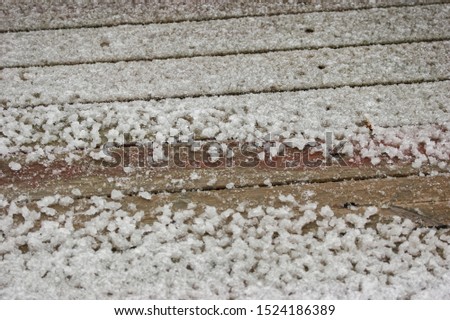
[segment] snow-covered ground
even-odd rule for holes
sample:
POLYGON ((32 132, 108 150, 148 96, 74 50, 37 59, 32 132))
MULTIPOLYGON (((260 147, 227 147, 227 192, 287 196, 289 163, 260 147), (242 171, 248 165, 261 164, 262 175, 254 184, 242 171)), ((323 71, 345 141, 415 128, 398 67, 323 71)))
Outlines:
POLYGON ((69 207, 66 214, 33 229, 34 222, 39 220, 41 213, 12 205, 1 219, 0 270, 0 294, 1 298, 66 299, 118 298, 161 299, 192 298, 315 299, 449 299, 450 267, 450 236, 446 233, 427 228, 416 228, 411 221, 394 218, 392 222, 368 226, 370 219, 378 210, 373 207, 368 208, 363 216, 348 214, 345 218, 335 216, 329 207, 318 208, 313 204, 298 204, 292 195, 279 196, 286 205, 279 208, 261 206, 250 208, 242 206, 219 212, 213 207, 207 207, 200 215, 193 213, 194 203, 186 210, 177 211, 163 205, 153 225, 138 226, 145 213, 121 209, 120 201, 93 198, 92 202, 98 215, 83 228, 75 230, 72 224, 74 214, 66 198, 59 201, 69 207), (20 216, 24 222, 14 226, 13 219, 20 216), (317 229, 304 229, 312 223, 317 223, 317 229))
MULTIPOLYGON (((346 142, 340 153, 356 167, 365 161, 370 168, 412 166, 416 175, 423 177, 422 167, 431 168, 432 176, 448 177, 450 160, 450 34, 447 26, 450 5, 440 5, 326 12, 207 20, 220 17, 217 4, 199 16, 204 21, 61 30, 46 30, 61 26, 57 19, 48 22, 44 13, 40 20, 20 19, 22 26, 45 30, 28 32, 1 33, 0 111, 0 298, 82 299, 153 298, 352 299, 450 299, 450 238, 448 224, 430 226, 403 218, 381 216, 380 210, 368 201, 361 206, 351 203, 338 207, 312 201, 300 193, 277 194, 278 206, 261 197, 259 206, 244 202, 224 208, 197 201, 180 208, 173 202, 159 202, 151 189, 129 189, 109 177, 118 187, 108 194, 87 195, 77 188, 68 188, 63 196, 44 188, 39 200, 31 197, 24 185, 45 177, 26 176, 37 162, 52 169, 56 156, 64 158, 67 166, 84 154, 86 171, 104 157, 100 149, 105 142, 162 144, 192 136, 203 141, 258 142, 269 134, 301 151, 310 142, 324 143, 328 131, 336 142, 346 142), (142 206, 142 200, 152 204, 152 210, 142 206), (89 208, 78 205, 81 198, 89 208)), ((438 203, 444 208, 449 184, 435 183, 443 188, 424 200, 438 203)), ((104 25, 122 23, 131 16, 121 17, 102 17, 104 25)), ((65 27, 88 24, 84 17, 74 16, 65 27)), ((63 188, 77 177, 65 176, 55 181, 63 188)), ((195 13, 173 13, 175 20, 186 20, 195 13)), ((270 171, 266 180, 253 186, 271 189, 270 171)), ((287 13, 308 12, 315 8, 307 4, 303 9, 288 9, 287 13)), ((0 30, 22 29, 17 23, 11 22, 0 30)), ((240 14, 263 14, 260 10, 246 8, 240 14)), ((229 180, 224 189, 244 188, 229 180)), ((130 180, 140 169, 136 168, 123 174, 130 180)), ((215 184, 198 184, 199 194, 215 184)), ((194 171, 188 177, 195 183, 201 177, 194 171)), ((182 199, 184 190, 171 191, 182 199)), ((335 9, 341 6, 328 5, 321 9, 335 9)), ((166 185, 174 182, 169 173, 166 185)))

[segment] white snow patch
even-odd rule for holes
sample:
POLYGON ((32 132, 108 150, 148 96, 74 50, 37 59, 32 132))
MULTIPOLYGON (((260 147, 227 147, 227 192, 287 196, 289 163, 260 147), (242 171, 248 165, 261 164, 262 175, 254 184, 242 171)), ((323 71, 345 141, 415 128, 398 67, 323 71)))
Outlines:
POLYGON ((74 203, 74 200, 70 197, 68 196, 66 196, 59 199, 59 204, 63 206, 68 206, 74 203))
POLYGON ((199 180, 200 178, 200 177, 197 172, 193 172, 190 174, 190 178, 193 182, 195 180, 199 180))
POLYGON ((214 177, 212 178, 209 180, 208 179, 207 185, 210 186, 214 186, 217 182, 217 178, 214 177))
POLYGON ((22 168, 21 164, 20 164, 16 162, 9 162, 9 168, 14 171, 18 171, 22 168))
POLYGON ((111 191, 111 199, 114 200, 120 200, 124 197, 123 193, 119 190, 115 190, 115 189, 111 191))
POLYGON ((191 203, 186 210, 172 210, 169 205, 164 205, 155 212, 156 221, 151 224, 140 223, 146 213, 129 207, 130 212, 122 209, 120 203, 111 201, 106 197, 93 197, 89 200, 92 206, 88 211, 79 211, 76 207, 57 217, 57 221, 44 221, 34 230, 35 223, 52 204, 69 200, 58 196, 41 198, 38 211, 15 199, 6 205, 5 215, 0 218, 0 280, 0 298, 9 299, 243 299, 449 299, 450 271, 450 237, 435 229, 419 228, 412 222, 397 217, 391 222, 369 226, 369 218, 377 213, 376 207, 367 208, 363 215, 350 214, 344 217, 336 216, 329 206, 319 208, 313 203, 301 203, 291 195, 279 195, 285 206, 278 208, 267 206, 250 207, 243 202, 236 208, 230 208, 222 212, 211 206, 202 209, 191 203), (75 216, 85 214, 90 219, 76 230, 72 223, 75 216), (24 222, 15 223, 12 217, 17 214, 22 215, 24 222), (24 253, 18 248, 25 245, 28 251, 24 253))
POLYGON ((150 200, 152 197, 151 193, 150 193, 146 191, 142 191, 138 193, 139 197, 144 198, 142 199, 150 200))

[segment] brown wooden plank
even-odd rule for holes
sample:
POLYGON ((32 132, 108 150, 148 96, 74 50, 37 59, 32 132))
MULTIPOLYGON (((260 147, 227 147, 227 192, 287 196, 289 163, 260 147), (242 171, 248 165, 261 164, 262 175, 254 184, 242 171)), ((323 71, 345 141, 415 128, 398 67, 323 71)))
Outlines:
POLYGON ((350 86, 371 86, 379 84, 416 83, 450 79, 450 41, 439 41, 378 46, 352 47, 334 49, 304 50, 245 55, 238 55, 215 57, 199 57, 182 59, 89 64, 40 68, 9 68, 0 70, 0 101, 7 107, 31 106, 80 102, 86 103, 174 98, 185 98, 189 97, 304 90, 350 86), (21 77, 25 71, 27 78, 21 77))
MULTIPOLYGON (((383 207, 382 213, 388 216, 399 215, 398 211, 392 210, 391 206, 401 206, 406 203, 411 207, 422 207, 422 215, 430 219, 424 221, 415 220, 424 224, 430 225, 430 220, 434 221, 438 224, 446 225, 450 224, 450 210, 449 203, 450 185, 447 177, 407 177, 392 179, 375 179, 356 181, 348 181, 305 184, 299 184, 283 186, 197 192, 190 192, 171 194, 157 194, 150 200, 139 199, 136 203, 142 203, 142 208, 147 208, 147 212, 154 210, 157 212, 157 208, 165 204, 171 204, 173 209, 186 209, 189 203, 195 203, 201 210, 206 206, 213 206, 219 211, 237 207, 244 202, 247 208, 255 207, 259 205, 270 206, 278 206, 287 204, 279 200, 279 196, 292 194, 299 202, 304 201, 316 202, 319 207, 327 205, 341 214, 361 213, 365 207, 372 206, 383 207), (345 206, 352 203, 356 205, 356 210, 346 209, 345 206)), ((152 221, 152 215, 145 215, 148 222, 152 221)), ((414 220, 413 214, 406 217, 414 220)), ((129 198, 132 202, 137 199, 129 198)))
MULTIPOLYGON (((144 214, 143 223, 152 223, 165 205, 173 211, 191 208, 198 212, 203 211, 207 206, 211 206, 220 212, 230 208, 235 210, 239 207, 244 214, 250 209, 261 205, 265 207, 271 206, 275 207, 286 206, 294 208, 297 204, 281 199, 280 195, 285 196, 292 195, 301 206, 307 203, 317 203, 318 207, 330 206, 337 216, 342 216, 348 214, 363 214, 367 207, 374 206, 379 207, 379 214, 374 218, 374 222, 388 219, 393 216, 399 216, 410 219, 419 226, 430 226, 441 227, 450 225, 450 186, 447 176, 422 177, 415 176, 391 179, 379 179, 286 185, 282 186, 216 190, 212 191, 192 191, 177 193, 167 193, 153 194, 150 200, 137 196, 126 196, 115 203, 120 203, 120 207, 131 214, 141 210, 144 214), (420 207, 420 211, 411 211, 411 207, 416 210, 420 207)), ((59 213, 55 216, 47 216, 43 214, 41 220, 56 220, 59 214, 64 214, 70 211, 74 216, 75 225, 79 227, 95 216, 84 213, 93 206, 90 198, 77 199, 68 207, 57 205, 51 205, 59 213)), ((18 206, 25 205, 30 209, 37 209, 35 200, 28 203, 19 201, 18 206)), ((106 197, 105 201, 114 201, 106 197)), ((0 212, 8 210, 4 208, 0 212)))
MULTIPOLYGON (((140 163, 139 149, 130 147, 116 150, 123 161, 130 158, 128 167, 124 162, 115 164, 100 160, 96 161, 81 152, 73 153, 81 158, 68 164, 65 159, 66 154, 60 155, 53 161, 35 162, 27 163, 25 155, 10 159, 0 159, 0 186, 6 191, 2 192, 7 198, 12 199, 22 194, 26 195, 30 201, 54 194, 72 195, 72 189, 80 189, 83 198, 96 195, 107 196, 116 188, 128 195, 137 194, 141 189, 153 193, 171 192, 176 193, 185 190, 216 190, 230 188, 242 188, 256 186, 274 186, 301 183, 318 183, 349 180, 362 180, 378 178, 411 176, 421 174, 425 175, 449 172, 445 167, 425 165, 419 168, 414 168, 407 162, 396 161, 389 164, 386 160, 374 167, 368 159, 357 157, 351 159, 343 156, 324 158, 322 151, 312 153, 307 149, 301 151, 295 148, 286 147, 283 154, 270 159, 267 152, 265 159, 253 158, 254 164, 246 162, 247 156, 237 152, 230 163, 223 155, 218 162, 211 162, 201 153, 195 153, 189 163, 186 149, 170 149, 171 154, 169 162, 160 167, 154 167, 146 162, 140 163), (18 171, 14 171, 9 167, 10 161, 17 161, 23 167, 18 171), (177 164, 175 160, 176 156, 183 162, 177 164)), ((261 146, 254 155, 264 150, 261 146)))

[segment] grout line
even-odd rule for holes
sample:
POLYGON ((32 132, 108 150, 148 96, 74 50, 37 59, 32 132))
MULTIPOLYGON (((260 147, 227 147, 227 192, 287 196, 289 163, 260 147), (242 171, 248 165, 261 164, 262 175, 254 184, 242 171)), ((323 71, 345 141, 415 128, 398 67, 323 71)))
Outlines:
POLYGON ((144 57, 109 59, 87 60, 83 61, 55 62, 40 64, 22 64, 0 65, 0 69, 27 68, 41 68, 63 66, 88 65, 99 64, 113 64, 121 62, 144 62, 187 59, 191 59, 200 57, 204 57, 208 58, 232 56, 245 55, 251 55, 272 53, 298 51, 316 51, 327 48, 332 49, 357 48, 385 45, 395 45, 421 43, 441 42, 450 41, 450 37, 444 36, 440 37, 424 39, 404 40, 383 41, 370 43, 358 44, 336 45, 310 46, 273 49, 247 49, 240 51, 227 51, 212 53, 203 53, 187 55, 182 55, 182 54, 170 56, 171 55, 151 58, 144 57))
POLYGON ((182 99, 180 100, 195 98, 221 97, 234 96, 242 96, 252 94, 260 94, 281 93, 298 92, 314 90, 319 90, 338 89, 347 87, 350 88, 360 88, 380 86, 408 85, 426 83, 430 83, 445 82, 450 80, 450 77, 443 77, 445 78, 427 79, 421 79, 401 81, 383 81, 370 83, 354 84, 346 84, 331 86, 314 86, 299 88, 292 88, 276 90, 272 89, 254 90, 250 90, 241 92, 237 91, 233 91, 218 93, 195 94, 164 96, 165 97, 150 96, 146 98, 141 97, 131 98, 119 98, 111 100, 84 101, 74 102, 67 102, 27 105, 16 105, 3 107, 3 109, 16 108, 23 108, 46 107, 53 105, 69 106, 74 105, 104 104, 115 103, 122 103, 144 101, 162 101, 172 99, 182 99))
POLYGON ((409 7, 436 6, 444 6, 449 4, 449 2, 436 1, 431 3, 405 4, 385 5, 373 7, 351 8, 343 8, 316 10, 312 9, 312 10, 294 13, 285 12, 283 13, 279 13, 238 15, 230 15, 214 18, 215 17, 191 19, 187 18, 175 20, 171 20, 147 22, 133 22, 113 23, 95 24, 80 26, 65 26, 59 27, 37 28, 27 28, 5 29, 0 30, 0 34, 4 33, 19 32, 34 32, 56 30, 79 29, 93 29, 107 27, 113 27, 131 25, 169 24, 176 23, 194 22, 227 20, 254 17, 270 17, 288 15, 296 15, 312 13, 340 12, 355 11, 362 11, 378 9, 400 8, 409 7))

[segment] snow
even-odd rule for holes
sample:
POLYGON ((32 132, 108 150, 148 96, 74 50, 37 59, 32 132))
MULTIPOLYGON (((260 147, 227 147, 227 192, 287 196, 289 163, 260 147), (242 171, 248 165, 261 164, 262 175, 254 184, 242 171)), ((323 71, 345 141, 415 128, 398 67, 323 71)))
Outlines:
POLYGON ((114 200, 121 200, 124 196, 122 192, 118 190, 112 190, 111 195, 111 199, 114 200))
POLYGON ((39 208, 43 208, 48 207, 51 205, 55 204, 58 200, 59 197, 57 196, 45 196, 47 197, 43 197, 41 200, 37 201, 37 205, 39 208))
MULTIPOLYGON (((166 187, 182 191, 156 196, 139 185, 128 190, 115 176, 105 177, 114 190, 93 196, 77 178, 78 163, 90 165, 112 160, 102 149, 106 142, 121 144, 151 143, 154 161, 166 160, 165 143, 192 142, 191 150, 199 151, 205 144, 212 163, 223 155, 230 159, 238 153, 225 149, 228 142, 253 143, 267 152, 258 152, 259 160, 276 157, 284 146, 313 149, 326 155, 335 150, 354 166, 366 163, 374 167, 394 163, 420 170, 424 166, 432 166, 430 176, 448 175, 450 154, 450 114, 448 17, 449 5, 406 6, 403 0, 396 1, 401 7, 367 10, 344 10, 349 5, 321 4, 322 11, 297 15, 270 15, 278 10, 267 3, 269 12, 260 11, 265 6, 243 6, 240 15, 251 12, 264 16, 155 24, 135 23, 120 26, 1 33, 0 154, 5 161, 0 177, 23 182, 34 164, 42 165, 56 176, 63 171, 50 165, 57 159, 64 159, 75 178, 68 187, 69 195, 45 192, 31 199, 26 192, 15 199, 7 190, 0 197, 0 299, 356 299, 450 299, 450 240, 448 229, 424 228, 400 217, 379 217, 379 208, 348 203, 338 209, 309 201, 315 193, 300 186, 298 194, 280 194, 254 206, 245 201, 236 206, 218 206, 190 202, 191 191, 216 193, 219 202, 221 193, 238 194, 243 185, 253 186, 245 176, 238 184, 194 171, 180 177, 167 170, 166 187), (178 198, 150 211, 156 199, 178 198), (189 191, 206 181, 205 189, 229 189, 189 191), (342 149, 329 150, 328 138, 342 149)), ((189 20, 194 12, 159 8, 160 15, 124 14, 108 17, 109 9, 82 16, 73 13, 66 25, 125 21, 146 22, 170 17, 189 20)), ((63 22, 44 11, 35 22, 36 12, 25 18, 17 12, 9 12, 8 21, 0 21, 1 31, 23 24, 33 27, 53 28, 63 22)), ((122 168, 126 179, 145 179, 149 173, 132 166, 122 168)), ((267 175, 252 187, 264 188, 284 182, 267 175)), ((219 3, 200 14, 223 18, 219 3)), ((310 4, 289 9, 311 11, 310 4)), ((383 0, 376 5, 393 4, 383 0)))
MULTIPOLYGON (((316 50, 302 50, 284 51, 253 54, 196 57, 191 59, 176 59, 87 64, 54 66, 50 68, 32 67, 27 69, 32 75, 28 82, 21 79, 22 68, 3 68, 2 73, 2 89, 0 93, 0 100, 5 102, 6 107, 18 107, 85 102, 125 101, 130 100, 221 95, 240 94, 252 92, 283 91, 295 91, 308 89, 383 84, 395 82, 412 83, 420 81, 434 81, 438 79, 448 79, 450 41, 437 41, 382 45, 374 45, 363 47, 323 48, 316 50)), ((208 126, 207 134, 214 134, 214 126, 208 126)), ((112 139, 116 138, 115 131, 111 132, 112 139)), ((77 144, 78 140, 74 139, 72 143, 77 144)), ((71 129, 77 131, 76 126, 71 129)))
POLYGON ((59 204, 63 206, 67 207, 74 203, 74 202, 73 198, 72 198, 68 196, 64 196, 66 197, 61 197, 59 200, 59 204))
MULTIPOLYGON (((153 10, 148 10, 147 6, 139 5, 135 3, 120 3, 87 2, 81 9, 65 2, 45 2, 39 3, 39 7, 27 6, 27 0, 4 1, 2 9, 4 19, 0 20, 0 30, 5 31, 53 29, 93 26, 113 26, 123 24, 140 24, 176 22, 199 20, 223 19, 229 17, 257 16, 266 15, 309 12, 314 11, 338 11, 347 9, 362 9, 392 6, 410 6, 429 3, 429 0, 393 0, 330 2, 303 2, 300 6, 298 1, 287 1, 283 2, 273 1, 264 2, 264 5, 256 5, 246 0, 235 0, 231 6, 228 2, 212 1, 200 9, 198 3, 192 2, 180 2, 176 0, 166 0, 162 3, 158 1, 147 1, 148 5, 152 6, 153 10)), ((108 39, 108 35, 104 35, 103 41, 108 39)))
POLYGON ((10 162, 9 165, 10 169, 14 171, 19 171, 22 167, 19 163, 15 162, 10 162))
POLYGON ((280 48, 289 49, 305 49, 321 47, 359 45, 369 42, 404 42, 418 39, 438 39, 446 32, 449 10, 444 10, 438 5, 404 8, 381 8, 373 10, 333 12, 318 12, 280 17, 250 17, 234 19, 166 24, 128 25, 114 27, 75 29, 48 31, 40 31, 32 33, 0 33, 0 41, 3 45, 2 66, 46 64, 50 62, 64 64, 97 61, 106 61, 140 59, 151 59, 205 55, 227 54, 238 52, 255 52, 275 50, 280 48), (315 31, 309 33, 305 32, 306 27, 315 31), (170 37, 161 37, 160 34, 170 34, 170 37), (275 26, 277 35, 273 37, 275 26), (107 42, 108 46, 99 45, 107 42), (385 25, 391 26, 388 30, 385 25))
MULTIPOLYGON (((23 151, 28 153, 27 162, 54 158, 57 153, 69 153, 65 160, 70 163, 80 156, 73 152, 82 146, 96 159, 106 158, 102 151, 90 151, 101 146, 105 141, 122 143, 125 134, 131 142, 155 142, 154 160, 164 158, 160 142, 169 140, 175 129, 180 133, 179 139, 202 131, 207 128, 216 128, 214 139, 218 141, 238 140, 244 142, 258 142, 268 135, 274 135, 287 132, 288 136, 283 142, 302 149, 308 142, 325 139, 325 132, 331 132, 335 142, 346 141, 341 152, 352 158, 357 152, 378 164, 377 158, 413 160, 420 158, 416 165, 435 161, 444 169, 450 156, 449 80, 435 83, 313 90, 306 91, 218 97, 179 99, 167 99, 163 101, 136 101, 127 103, 87 104, 77 104, 67 107, 55 105, 31 108, 0 108, 0 119, 3 135, 0 139, 1 150, 6 150, 5 158, 23 151), (367 118, 371 121, 373 132, 360 123, 367 118), (23 122, 29 123, 32 129, 24 129, 23 122), (424 152, 428 159, 421 157, 424 152), (49 118, 53 124, 48 125, 49 118), (334 120, 327 124, 328 119, 334 120)), ((197 135, 193 139, 205 138, 197 135)))
MULTIPOLYGON (((186 210, 173 210, 167 205, 162 205, 155 214, 156 221, 150 225, 140 223, 147 213, 126 211, 106 198, 92 197, 97 213, 82 226, 74 229, 73 220, 77 213, 70 209, 57 221, 43 221, 39 227, 32 228, 41 213, 23 203, 7 205, 7 214, 0 218, 0 229, 3 239, 0 244, 0 298, 5 299, 149 299, 202 299, 306 299, 449 299, 450 271, 450 238, 438 230, 418 227, 410 221, 395 217, 391 222, 368 224, 377 213, 377 208, 368 207, 363 215, 349 214, 344 217, 335 215, 330 206, 318 207, 313 203, 305 203, 291 194, 279 196, 286 205, 277 208, 263 205, 246 208, 244 204, 221 212, 211 205, 196 211, 197 205, 190 204, 186 210), (13 222, 14 215, 21 215, 23 221, 13 222), (316 224, 315 229, 309 229, 312 223, 316 224)), ((42 208, 53 205, 57 199, 45 198, 42 208)))
POLYGON ((139 197, 143 198, 144 199, 149 200, 153 197, 152 196, 149 192, 145 191, 142 191, 138 193, 139 197))
POLYGON ((212 179, 208 180, 207 185, 210 186, 214 186, 216 184, 217 180, 217 178, 210 178, 212 179))
POLYGON ((200 177, 198 173, 196 172, 192 172, 190 175, 190 180, 196 180, 200 179, 200 177))

